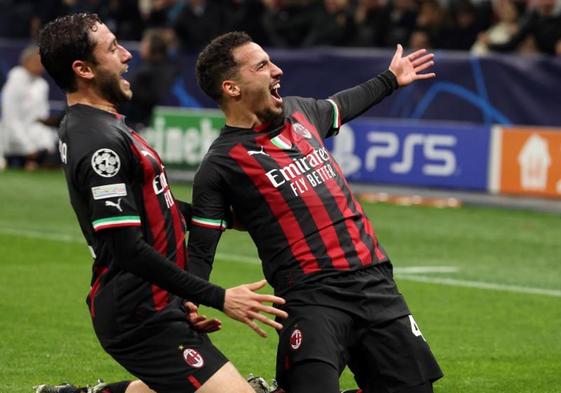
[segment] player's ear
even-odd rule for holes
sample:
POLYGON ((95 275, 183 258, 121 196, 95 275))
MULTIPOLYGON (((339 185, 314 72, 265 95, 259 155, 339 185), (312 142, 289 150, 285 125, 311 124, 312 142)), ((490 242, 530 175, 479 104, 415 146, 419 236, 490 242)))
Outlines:
POLYGON ((224 95, 230 97, 235 98, 240 96, 241 92, 239 87, 236 82, 235 82, 231 80, 226 80, 222 82, 222 88, 224 95))
POLYGON ((76 60, 72 63, 72 67, 73 71, 77 77, 85 79, 90 80, 94 78, 95 74, 91 66, 87 61, 80 60, 76 60))

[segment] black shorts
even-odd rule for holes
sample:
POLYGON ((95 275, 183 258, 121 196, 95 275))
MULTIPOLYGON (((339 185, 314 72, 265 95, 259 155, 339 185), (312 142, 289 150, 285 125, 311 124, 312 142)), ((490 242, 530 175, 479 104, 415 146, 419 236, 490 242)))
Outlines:
POLYGON ((148 385, 151 389, 159 393, 185 393, 194 392, 203 384, 229 360, 213 345, 206 334, 197 332, 191 329, 184 316, 184 320, 168 321, 162 321, 146 330, 143 338, 135 337, 134 342, 128 339, 121 345, 113 343, 109 346, 102 344, 107 352, 128 371, 148 385))
POLYGON ((327 278, 288 295, 285 309, 289 315, 280 334, 277 356, 277 379, 281 387, 286 385, 292 369, 306 361, 321 361, 330 365, 340 374, 348 364, 358 384, 365 391, 387 392, 398 391, 400 386, 414 386, 441 378, 442 373, 428 345, 416 327, 409 310, 393 279, 390 263, 383 264, 337 277, 327 278))

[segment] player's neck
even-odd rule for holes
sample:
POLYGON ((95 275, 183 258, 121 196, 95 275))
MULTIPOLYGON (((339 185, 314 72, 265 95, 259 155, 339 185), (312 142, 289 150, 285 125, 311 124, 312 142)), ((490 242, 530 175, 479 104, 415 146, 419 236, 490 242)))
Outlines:
POLYGON ((103 98, 96 95, 84 94, 83 92, 77 91, 78 92, 67 93, 67 103, 69 107, 76 104, 81 104, 91 106, 101 110, 109 112, 114 114, 118 114, 116 105, 103 98))
POLYGON ((229 126, 237 128, 241 128, 254 129, 258 127, 262 122, 255 113, 250 112, 242 110, 239 108, 223 108, 226 120, 225 124, 229 126))

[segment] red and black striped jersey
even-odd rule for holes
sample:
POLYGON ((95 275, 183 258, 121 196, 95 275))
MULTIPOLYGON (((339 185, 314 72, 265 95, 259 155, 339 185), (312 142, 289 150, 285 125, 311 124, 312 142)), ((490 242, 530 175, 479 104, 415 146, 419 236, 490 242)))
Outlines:
POLYGON ((332 100, 319 100, 287 96, 284 100, 285 117, 282 123, 257 130, 225 127, 211 146, 196 175, 193 192, 193 225, 189 241, 190 264, 196 259, 211 259, 220 234, 212 236, 209 231, 224 229, 228 212, 233 209, 235 216, 248 231, 257 246, 265 276, 279 295, 295 285, 346 272, 360 269, 388 259, 379 244, 373 229, 360 204, 354 197, 340 168, 324 144, 324 139, 336 133, 340 125, 339 106, 332 100))
POLYGON ((104 287, 113 280, 112 307, 125 311, 118 316, 124 320, 114 322, 124 328, 136 324, 157 312, 165 309, 170 302, 177 300, 175 296, 143 279, 115 266, 115 257, 99 234, 104 230, 120 227, 139 227, 146 242, 162 256, 184 269, 186 258, 185 235, 185 223, 168 185, 163 164, 157 153, 137 134, 128 128, 123 117, 85 105, 74 105, 68 108, 59 132, 60 142, 59 146, 71 202, 74 209, 84 236, 94 257, 92 288, 88 301, 93 316, 95 312, 93 298, 102 292, 104 287), (125 310, 131 311, 129 316, 125 310))

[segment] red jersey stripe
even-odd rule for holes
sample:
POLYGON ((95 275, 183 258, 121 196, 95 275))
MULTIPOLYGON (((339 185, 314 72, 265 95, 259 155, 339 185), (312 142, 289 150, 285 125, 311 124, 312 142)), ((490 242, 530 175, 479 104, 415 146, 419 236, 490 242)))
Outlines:
POLYGON ((93 319, 95 316, 95 297, 99 288, 101 284, 101 280, 103 276, 110 269, 106 266, 104 266, 99 272, 99 274, 96 279, 92 286, 89 294, 90 302, 90 313, 93 319))
MULTIPOLYGON (((362 265, 366 266, 373 263, 373 260, 370 248, 366 245, 354 220, 346 219, 345 222, 346 226, 351 238, 355 240, 355 248, 362 265)), ((338 182, 327 182, 326 185, 337 204, 337 205, 344 217, 350 217, 356 215, 350 208, 348 199, 345 195, 343 190, 338 182)), ((315 137, 321 140, 321 138, 315 127, 300 113, 296 113, 292 116, 301 123, 313 133, 315 137)), ((343 184, 348 188, 348 185, 342 172, 336 162, 332 160, 334 168, 343 184)), ((364 220, 368 221, 362 214, 364 220)))
MULTIPOLYGON (((340 243, 339 238, 333 225, 332 220, 327 211, 323 202, 311 185, 309 190, 301 197, 302 201, 306 206, 318 230, 331 261, 333 267, 344 270, 349 269, 349 263, 345 256, 345 252, 340 243)), ((278 147, 266 136, 258 139, 257 141, 269 149, 276 149, 280 151, 273 156, 282 158, 276 160, 277 164, 282 168, 293 163, 292 159, 278 147)), ((306 150, 313 149, 309 146, 303 146, 304 142, 290 139, 288 135, 283 135, 289 126, 286 126, 285 130, 280 134, 295 144, 302 153, 306 150)), ((298 179, 293 180, 298 182, 298 179)))
POLYGON ((230 155, 238 164, 255 185, 277 219, 287 240, 292 253, 294 257, 299 263, 302 270, 305 274, 313 273, 321 270, 308 244, 295 216, 280 192, 268 181, 264 169, 254 157, 249 155, 248 152, 242 145, 239 144, 230 150, 230 155))
MULTIPOLYGON (((165 226, 166 222, 165 218, 162 213, 159 200, 153 189, 153 180, 156 174, 152 164, 141 152, 136 145, 130 145, 133 151, 139 160, 142 167, 145 179, 142 191, 147 215, 147 219, 154 243, 153 248, 162 255, 166 256, 168 246, 165 226)), ((155 310, 157 311, 164 309, 168 302, 168 296, 167 292, 156 285, 151 285, 155 310)), ((132 138, 156 158, 157 155, 135 132, 131 132, 132 138)))

